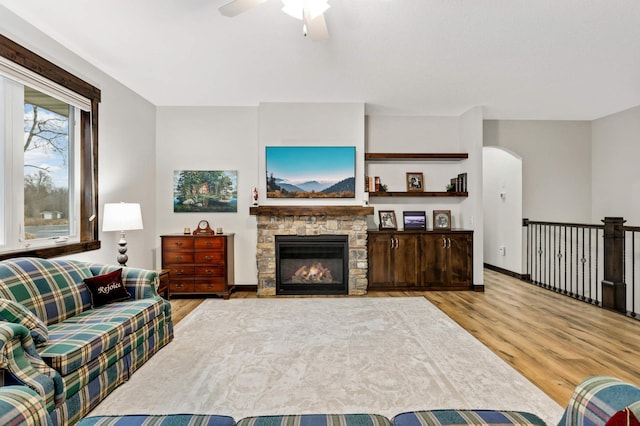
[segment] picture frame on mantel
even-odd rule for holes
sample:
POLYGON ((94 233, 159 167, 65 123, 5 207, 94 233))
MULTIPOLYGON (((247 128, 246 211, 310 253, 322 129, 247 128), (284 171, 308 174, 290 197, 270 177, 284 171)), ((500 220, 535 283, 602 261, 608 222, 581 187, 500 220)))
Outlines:
POLYGON ((391 210, 379 210, 379 230, 397 230, 397 223, 395 213, 395 211, 391 210))

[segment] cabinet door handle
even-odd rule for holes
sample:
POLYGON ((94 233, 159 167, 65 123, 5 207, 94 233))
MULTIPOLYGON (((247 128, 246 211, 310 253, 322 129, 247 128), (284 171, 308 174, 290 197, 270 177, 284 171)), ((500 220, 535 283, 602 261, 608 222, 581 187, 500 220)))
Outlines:
POLYGON ((446 239, 447 238, 443 237, 443 248, 447 248, 447 244, 446 239))
POLYGON ((447 238, 447 244, 448 242, 447 247, 448 248, 452 247, 451 246, 451 239, 449 238, 447 238))

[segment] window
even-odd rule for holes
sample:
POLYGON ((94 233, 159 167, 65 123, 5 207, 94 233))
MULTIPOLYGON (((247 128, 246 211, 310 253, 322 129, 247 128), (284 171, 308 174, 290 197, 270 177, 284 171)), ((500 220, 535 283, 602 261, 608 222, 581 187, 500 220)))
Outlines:
POLYGON ((97 119, 101 91, 0 35, 0 164, 3 170, 0 174, 0 258, 24 255, 51 257, 91 250, 99 248, 97 224, 97 119))

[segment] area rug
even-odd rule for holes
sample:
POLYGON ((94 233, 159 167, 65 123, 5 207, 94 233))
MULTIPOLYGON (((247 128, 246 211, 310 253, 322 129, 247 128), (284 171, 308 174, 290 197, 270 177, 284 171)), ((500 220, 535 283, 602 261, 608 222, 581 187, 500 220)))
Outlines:
POLYGON ((175 340, 154 356, 123 385, 98 406, 90 415, 192 413, 229 415, 238 420, 246 416, 304 413, 375 413, 391 417, 401 412, 412 410, 452 408, 484 408, 528 411, 538 415, 549 424, 556 424, 562 414, 561 407, 423 297, 408 298, 310 298, 206 300, 175 327, 175 340))

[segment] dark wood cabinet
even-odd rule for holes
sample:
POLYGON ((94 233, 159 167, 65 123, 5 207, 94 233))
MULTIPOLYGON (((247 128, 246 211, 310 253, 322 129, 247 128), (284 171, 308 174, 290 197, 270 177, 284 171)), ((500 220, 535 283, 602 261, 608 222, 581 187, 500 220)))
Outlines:
POLYGON ((473 261, 473 235, 471 231, 456 231, 448 233, 439 232, 427 233, 420 236, 421 256, 421 261, 420 281, 423 286, 441 289, 466 289, 472 287, 473 261))
POLYGON ((369 289, 396 289, 400 288, 430 290, 460 290, 473 288, 473 231, 459 230, 449 231, 368 231, 369 289))
POLYGON ((162 268, 170 270, 170 296, 179 295, 204 294, 218 295, 228 299, 234 288, 234 269, 233 260, 234 256, 233 239, 233 234, 225 234, 221 235, 161 235, 162 245, 162 268))
POLYGON ((369 233, 368 241, 369 249, 369 286, 380 284, 386 287, 405 287, 411 285, 417 281, 419 272, 419 240, 409 235, 401 233, 385 233, 375 234, 369 233), (376 259, 375 263, 370 259, 376 259))

